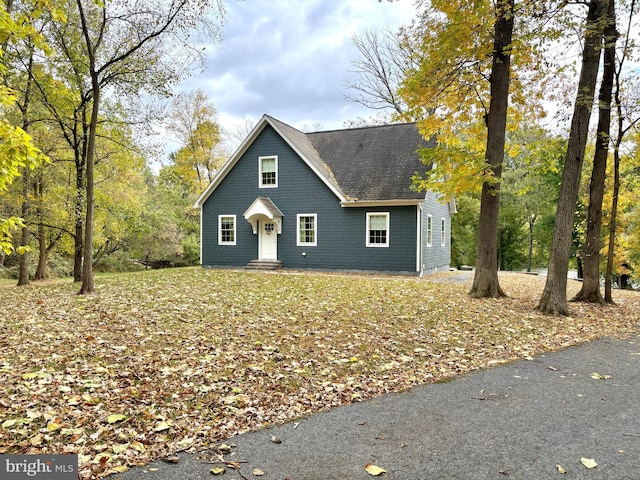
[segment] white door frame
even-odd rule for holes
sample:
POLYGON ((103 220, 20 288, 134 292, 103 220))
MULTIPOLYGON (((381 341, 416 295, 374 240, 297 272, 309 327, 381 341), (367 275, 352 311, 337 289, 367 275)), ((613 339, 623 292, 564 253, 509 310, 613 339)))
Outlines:
POLYGON ((258 260, 277 260, 277 243, 278 229, 275 220, 260 219, 258 223, 258 260), (270 233, 267 233, 267 225, 271 225, 271 229, 270 233))

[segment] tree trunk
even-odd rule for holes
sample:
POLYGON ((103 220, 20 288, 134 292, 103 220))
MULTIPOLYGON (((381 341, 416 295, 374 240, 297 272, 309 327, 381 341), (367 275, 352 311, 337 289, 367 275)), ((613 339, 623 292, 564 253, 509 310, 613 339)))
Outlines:
POLYGON ((571 244, 571 234, 574 221, 575 207, 578 197, 581 172, 583 164, 590 119, 595 93, 595 88, 601 53, 603 36, 603 20, 607 13, 608 0, 591 0, 587 17, 582 65, 564 166, 555 219, 547 279, 538 308, 542 313, 568 315, 568 306, 566 293, 569 256, 571 244))
POLYGON ((609 149, 611 114, 611 105, 614 79, 616 44, 618 36, 615 19, 615 0, 609 0, 609 8, 607 22, 604 32, 605 38, 604 63, 603 76, 601 82, 598 105, 599 113, 596 143, 590 182, 588 214, 587 215, 586 240, 583 251, 584 257, 584 273, 582 287, 572 300, 585 302, 605 304, 600 289, 600 260, 602 213, 602 205, 604 196, 607 162, 609 149))
POLYGON ((46 245, 46 227, 41 225, 38 229, 39 231, 38 235, 39 247, 39 255, 37 267, 34 279, 37 280, 42 280, 47 278, 46 269, 48 260, 49 252, 46 245))
POLYGON ((100 88, 96 73, 92 72, 93 101, 92 106, 91 118, 89 126, 89 136, 87 144, 86 169, 86 208, 83 263, 83 274, 82 285, 79 293, 84 294, 93 293, 95 289, 93 273, 93 262, 92 258, 93 250, 93 224, 94 202, 94 167, 95 145, 99 109, 100 95, 100 88))
MULTIPOLYGON (((633 16, 629 16, 626 38, 621 58, 618 64, 615 74, 615 93, 614 95, 617 114, 617 137, 613 148, 614 160, 614 179, 611 212, 609 226, 609 235, 607 259, 607 264, 605 276, 605 301, 609 303, 614 303, 612 296, 613 271, 615 250, 615 240, 617 225, 617 216, 620 185, 620 147, 625 134, 631 126, 631 124, 626 130, 623 125, 624 120, 620 98, 621 82, 620 78, 624 61, 626 59, 629 46, 629 33, 633 26, 633 16)), ((632 0, 629 11, 634 12, 635 0, 632 0)))
POLYGON ((47 229, 43 224, 43 214, 42 210, 43 192, 43 182, 41 174, 34 183, 34 195, 36 207, 35 209, 36 217, 38 221, 38 233, 37 237, 39 246, 38 262, 35 275, 33 280, 41 280, 46 278, 46 266, 48 257, 48 253, 46 243, 46 233, 47 229))
POLYGON ((76 186, 75 217, 74 253, 74 282, 82 282, 83 270, 82 266, 83 262, 84 223, 83 212, 84 214, 84 163, 79 158, 79 152, 76 152, 76 186))
POLYGON ((29 253, 27 249, 29 241, 29 229, 26 222, 29 212, 29 181, 30 183, 29 167, 25 166, 23 172, 23 199, 21 215, 25 223, 21 230, 21 238, 20 245, 24 250, 20 252, 19 263, 19 267, 18 286, 24 286, 29 284, 29 253))
POLYGON ((527 272, 531 273, 532 267, 533 246, 534 238, 534 228, 536 220, 535 217, 529 216, 528 223, 528 231, 529 235, 528 242, 528 249, 527 268, 527 272))
POLYGON ((510 75, 511 47, 514 22, 514 0, 500 0, 497 5, 490 91, 491 95, 489 111, 487 115, 487 142, 485 161, 492 174, 492 181, 483 183, 478 233, 478 247, 476 259, 476 266, 472 288, 470 294, 473 298, 499 297, 506 296, 499 284, 497 270, 497 247, 500 183, 504 153, 510 75))
POLYGON ((615 240, 617 225, 617 220, 618 198, 620 187, 620 159, 617 146, 614 151, 614 182, 609 227, 609 233, 607 259, 607 263, 605 277, 605 291, 604 300, 608 303, 614 303, 612 295, 612 289, 613 271, 615 248, 615 240))
MULTIPOLYGON (((23 249, 20 253, 18 286, 24 286, 29 284, 29 254, 28 250, 29 238, 29 230, 27 220, 30 208, 29 196, 30 184, 30 168, 25 166, 23 172, 23 199, 21 215, 25 223, 21 231, 21 238, 20 245, 23 249)), ((22 128, 25 132, 29 132, 30 122, 28 111, 30 104, 30 97, 32 81, 31 76, 27 76, 24 92, 23 100, 19 106, 22 116, 22 128)), ((28 58, 28 69, 31 70, 33 65, 33 47, 28 58)), ((12 7, 12 1, 11 5, 7 5, 9 12, 12 7)))

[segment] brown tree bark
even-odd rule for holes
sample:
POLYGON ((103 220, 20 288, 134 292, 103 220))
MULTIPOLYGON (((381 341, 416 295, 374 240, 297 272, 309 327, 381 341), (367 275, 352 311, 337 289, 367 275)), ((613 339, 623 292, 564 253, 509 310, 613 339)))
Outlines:
MULTIPOLYGON (((618 201, 621 181, 620 180, 620 148, 623 138, 627 131, 633 127, 640 119, 636 119, 626 129, 623 124, 624 120, 620 96, 622 67, 627 56, 630 43, 630 32, 633 27, 633 15, 629 15, 623 51, 615 73, 615 87, 614 102, 617 113, 617 137, 613 148, 614 160, 614 178, 611 213, 610 214, 608 247, 606 271, 605 276, 605 293, 604 298, 606 303, 614 303, 612 295, 613 279, 613 272, 615 248, 615 240, 617 225, 617 221, 618 201)), ((635 13, 635 7, 636 1, 632 0, 628 10, 635 13)))
POLYGON ((592 107, 594 100, 596 83, 602 48, 604 21, 607 14, 608 0, 591 0, 587 16, 582 64, 563 172, 554 226, 548 273, 545 286, 537 309, 543 313, 568 315, 567 288, 567 279, 572 230, 576 204, 578 197, 581 172, 583 164, 592 107))
POLYGON ((599 94, 597 135, 590 182, 585 245, 583 249, 584 264, 583 281, 580 291, 570 301, 578 301, 605 304, 600 289, 600 259, 602 216, 602 206, 604 195, 611 125, 611 106, 614 82, 616 45, 618 35, 615 18, 615 0, 609 0, 607 22, 604 32, 605 43, 604 56, 604 67, 599 94))
MULTIPOLYGON (((24 286, 29 284, 29 254, 28 250, 29 238, 29 228, 27 222, 27 218, 29 215, 31 206, 29 197, 30 183, 30 168, 26 165, 23 170, 23 199, 21 215, 24 221, 24 225, 21 230, 21 238, 20 245, 25 250, 20 254, 19 265, 19 269, 18 286, 24 286)), ((32 81, 31 76, 27 76, 26 83, 24 89, 24 95, 21 101, 18 105, 22 116, 22 129, 27 133, 30 129, 31 121, 29 118, 29 111, 31 96, 32 81)), ((29 51, 28 66, 29 71, 31 71, 33 64, 34 48, 29 51)))
POLYGON ((498 297, 506 296, 499 284, 497 269, 497 245, 500 190, 500 183, 504 156, 507 112, 510 80, 511 47, 514 24, 514 0, 502 0, 498 2, 496 17, 490 91, 491 96, 489 110, 486 119, 488 131, 485 161, 492 174, 492 182, 483 182, 478 233, 478 242, 475 273, 470 295, 475 298, 498 297))

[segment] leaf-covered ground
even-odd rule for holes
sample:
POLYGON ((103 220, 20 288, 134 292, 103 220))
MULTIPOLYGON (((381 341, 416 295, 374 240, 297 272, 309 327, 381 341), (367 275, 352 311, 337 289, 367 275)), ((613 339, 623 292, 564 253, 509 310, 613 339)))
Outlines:
MULTIPOLYGON (((501 285, 512 297, 499 300, 471 300, 467 295, 470 283, 455 282, 456 272, 421 279, 415 278, 293 273, 263 274, 191 268, 97 277, 97 294, 77 296, 78 286, 64 281, 19 288, 5 285, 0 287, 0 380, 3 390, 0 400, 0 453, 79 453, 82 479, 96 478, 182 450, 205 448, 238 433, 302 416, 312 412, 433 381, 601 337, 627 335, 640 324, 640 293, 615 291, 618 306, 571 305, 571 318, 542 316, 533 310, 544 285, 543 278, 518 274, 501 274, 501 285)), ((570 294, 580 285, 570 281, 570 294)))

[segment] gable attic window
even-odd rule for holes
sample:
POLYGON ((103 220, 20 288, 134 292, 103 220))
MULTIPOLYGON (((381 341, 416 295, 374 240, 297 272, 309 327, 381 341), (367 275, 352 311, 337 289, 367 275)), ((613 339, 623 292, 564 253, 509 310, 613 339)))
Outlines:
POLYGON ((261 156, 259 159, 259 188, 274 188, 278 186, 277 176, 278 162, 278 156, 261 156))
POLYGON ((219 215, 218 220, 218 225, 219 229, 218 234, 218 245, 236 245, 236 215, 219 215))
POLYGON ((366 221, 367 225, 367 238, 366 247, 389 247, 389 212, 377 212, 375 213, 367 213, 366 221))

